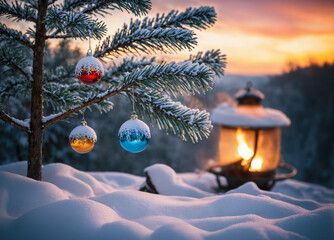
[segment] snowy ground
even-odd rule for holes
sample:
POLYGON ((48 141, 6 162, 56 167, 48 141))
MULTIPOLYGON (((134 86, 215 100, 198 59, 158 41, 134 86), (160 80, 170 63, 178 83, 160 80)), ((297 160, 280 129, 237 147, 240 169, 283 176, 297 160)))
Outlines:
POLYGON ((167 240, 187 239, 191 240, 202 239, 312 239, 330 240, 334 238, 334 191, 319 186, 291 180, 278 183, 271 192, 261 191, 251 182, 224 194, 216 195, 211 190, 215 183, 214 178, 208 173, 200 175, 192 173, 176 175, 173 170, 163 165, 154 165, 147 169, 160 195, 136 191, 143 182, 144 178, 122 173, 109 172, 101 173, 91 173, 79 171, 63 164, 50 164, 43 167, 43 183, 26 178, 26 162, 17 163, 0 166, 0 239, 7 239, 148 239, 167 240))

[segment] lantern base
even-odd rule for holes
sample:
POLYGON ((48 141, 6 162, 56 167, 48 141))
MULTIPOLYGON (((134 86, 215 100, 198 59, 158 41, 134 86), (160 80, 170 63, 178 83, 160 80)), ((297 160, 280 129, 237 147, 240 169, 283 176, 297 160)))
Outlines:
POLYGON ((243 172, 239 172, 232 166, 215 166, 211 167, 206 171, 213 173, 216 177, 218 188, 215 190, 219 192, 224 192, 238 187, 242 185, 247 182, 251 181, 257 184, 258 187, 263 190, 271 190, 274 185, 278 181, 290 178, 296 175, 297 171, 295 167, 284 162, 281 162, 278 167, 277 170, 264 172, 249 172, 247 173, 243 172), (222 184, 220 178, 221 176, 226 177, 227 185, 222 184), (284 173, 277 173, 283 169, 284 173))

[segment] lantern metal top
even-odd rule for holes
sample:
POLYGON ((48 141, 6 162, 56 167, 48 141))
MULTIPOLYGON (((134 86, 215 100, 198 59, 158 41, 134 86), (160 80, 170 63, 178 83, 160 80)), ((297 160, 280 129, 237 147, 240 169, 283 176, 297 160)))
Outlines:
POLYGON ((289 118, 282 112, 278 110, 270 108, 264 108, 261 104, 262 99, 264 99, 264 94, 256 89, 252 87, 248 82, 246 88, 239 90, 235 96, 235 97, 238 102, 238 106, 232 106, 228 104, 222 104, 214 109, 211 115, 211 119, 214 124, 218 124, 226 127, 230 127, 237 128, 235 127, 256 128, 268 128, 289 126, 291 123, 289 118))
POLYGON ((246 87, 242 89, 241 89, 235 94, 235 98, 237 101, 239 106, 240 105, 261 105, 261 103, 264 98, 264 94, 260 91, 252 87, 252 82, 247 82, 246 87))

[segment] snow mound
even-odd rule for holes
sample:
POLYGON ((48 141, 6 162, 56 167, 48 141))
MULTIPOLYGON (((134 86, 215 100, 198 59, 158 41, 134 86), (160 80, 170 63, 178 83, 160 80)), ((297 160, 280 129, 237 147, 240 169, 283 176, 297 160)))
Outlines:
POLYGON ((157 239, 192 239, 211 239, 304 239, 334 239, 334 191, 317 185, 290 180, 279 182, 271 192, 259 190, 254 183, 247 183, 240 187, 223 194, 213 194, 211 189, 215 186, 214 177, 207 173, 199 175, 194 173, 177 174, 170 168, 164 165, 158 164, 149 167, 145 170, 151 178, 160 194, 152 194, 138 191, 139 186, 144 182, 146 178, 121 173, 105 172, 82 172, 64 164, 50 164, 43 167, 43 183, 23 177, 25 162, 0 166, 0 239, 157 239))
POLYGON ((40 182, 15 174, 8 172, 0 172, 0 203, 1 207, 0 210, 1 216, 18 217, 23 214, 35 208, 58 201, 63 200, 68 198, 66 194, 60 189, 56 186, 52 184, 45 182, 40 182))
POLYGON ((178 176, 173 169, 166 165, 162 164, 155 164, 143 170, 150 178, 159 194, 171 196, 185 196, 196 197, 198 198, 211 196, 212 194, 209 193, 187 184, 183 182, 182 178, 178 176))

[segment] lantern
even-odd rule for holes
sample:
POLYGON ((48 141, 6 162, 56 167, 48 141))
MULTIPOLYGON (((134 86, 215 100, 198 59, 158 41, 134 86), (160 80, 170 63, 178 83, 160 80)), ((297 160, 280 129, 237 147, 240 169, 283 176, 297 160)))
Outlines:
POLYGON ((265 108, 260 104, 264 98, 264 94, 252 87, 251 83, 248 83, 246 88, 240 90, 236 93, 235 98, 237 102, 237 106, 225 105, 221 105, 214 109, 211 119, 213 123, 219 125, 220 136, 219 139, 219 164, 215 166, 210 167, 209 171, 217 175, 218 187, 224 190, 231 189, 239 186, 248 181, 254 181, 260 188, 268 190, 274 185, 275 181, 284 179, 295 175, 296 171, 294 167, 282 162, 280 154, 281 142, 281 127, 290 126, 290 119, 281 111, 269 108, 265 108), (290 173, 278 174, 277 172, 278 167, 288 169, 290 173), (227 185, 223 186, 219 180, 219 176, 224 176, 227 181, 227 185))

